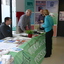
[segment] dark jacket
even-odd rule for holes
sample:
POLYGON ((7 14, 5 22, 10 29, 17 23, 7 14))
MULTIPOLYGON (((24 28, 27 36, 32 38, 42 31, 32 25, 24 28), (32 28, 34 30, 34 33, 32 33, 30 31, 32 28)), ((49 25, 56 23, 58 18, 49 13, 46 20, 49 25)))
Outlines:
POLYGON ((3 22, 0 26, 0 39, 2 39, 6 37, 12 37, 12 32, 11 28, 4 23, 3 22))
POLYGON ((43 20, 44 21, 45 16, 41 14, 40 14, 38 18, 38 23, 41 24, 41 22, 39 21, 43 20))

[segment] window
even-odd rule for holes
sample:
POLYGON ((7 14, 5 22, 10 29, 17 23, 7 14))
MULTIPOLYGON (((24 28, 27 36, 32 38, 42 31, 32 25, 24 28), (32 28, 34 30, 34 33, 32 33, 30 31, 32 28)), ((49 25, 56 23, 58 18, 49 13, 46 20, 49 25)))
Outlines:
POLYGON ((6 0, 6 5, 10 5, 10 0, 6 0))

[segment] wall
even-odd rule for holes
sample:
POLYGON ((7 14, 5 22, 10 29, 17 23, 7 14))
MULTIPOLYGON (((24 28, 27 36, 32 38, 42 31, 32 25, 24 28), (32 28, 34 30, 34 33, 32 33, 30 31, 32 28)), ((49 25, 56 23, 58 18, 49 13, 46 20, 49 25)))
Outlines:
MULTIPOLYGON (((24 0, 16 0, 16 12, 24 12, 24 7, 25 9, 24 4, 24 0)), ((18 18, 16 18, 16 33, 20 33, 18 31, 18 24, 17 21, 18 23, 18 18)))
POLYGON ((23 12, 24 10, 24 0, 16 0, 16 11, 23 12))
MULTIPOLYGON (((25 2, 25 0, 16 0, 16 11, 23 12, 25 7, 24 5, 25 5, 24 2, 25 2)), ((46 0, 46 1, 53 1, 53 0, 46 0)), ((54 0, 54 1, 58 1, 58 0, 54 0)), ((45 0, 44 0, 45 1, 45 0)))

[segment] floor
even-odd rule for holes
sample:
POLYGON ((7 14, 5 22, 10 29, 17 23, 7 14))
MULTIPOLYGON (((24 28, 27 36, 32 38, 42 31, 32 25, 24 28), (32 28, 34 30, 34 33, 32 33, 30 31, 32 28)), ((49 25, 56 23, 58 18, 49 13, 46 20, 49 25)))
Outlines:
POLYGON ((42 63, 43 64, 64 64, 64 37, 54 37, 53 40, 53 45, 52 56, 48 58, 44 58, 44 59, 42 63))

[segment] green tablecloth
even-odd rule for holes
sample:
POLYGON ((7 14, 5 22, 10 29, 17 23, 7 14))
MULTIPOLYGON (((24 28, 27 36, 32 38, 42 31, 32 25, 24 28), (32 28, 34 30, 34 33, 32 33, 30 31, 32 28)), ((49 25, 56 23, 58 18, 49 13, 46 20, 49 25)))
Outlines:
POLYGON ((10 52, 9 54, 13 56, 14 58, 14 64, 41 64, 41 63, 43 60, 46 53, 45 50, 45 34, 38 36, 33 38, 29 41, 28 42, 21 45, 20 48, 21 48, 25 49, 17 53, 15 52, 10 52))

